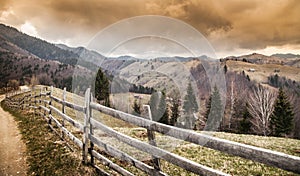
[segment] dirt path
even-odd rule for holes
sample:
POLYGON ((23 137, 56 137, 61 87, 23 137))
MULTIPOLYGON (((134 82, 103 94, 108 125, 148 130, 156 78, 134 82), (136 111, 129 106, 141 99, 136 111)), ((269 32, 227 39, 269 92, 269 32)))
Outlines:
MULTIPOLYGON (((0 107, 0 174, 1 176, 14 175, 26 175, 26 169, 27 169, 25 153, 26 148, 25 145, 21 139, 21 135, 17 127, 17 123, 14 121, 14 117, 12 115, 5 111, 0 107)), ((0 95, 0 102, 4 99, 4 95, 0 95)))

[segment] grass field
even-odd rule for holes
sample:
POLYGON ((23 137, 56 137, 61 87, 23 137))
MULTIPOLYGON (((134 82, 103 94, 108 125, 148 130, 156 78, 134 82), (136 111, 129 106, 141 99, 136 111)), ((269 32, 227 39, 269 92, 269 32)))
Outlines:
MULTIPOLYGON (((296 175, 296 174, 255 162, 238 157, 235 157, 227 154, 190 143, 181 141, 156 133, 157 143, 159 147, 199 163, 232 175, 296 175)), ((25 125, 20 127, 26 136, 32 133, 40 137, 26 137, 27 142, 35 147, 40 143, 46 147, 45 151, 35 152, 29 155, 37 155, 38 157, 31 157, 33 165, 35 170, 39 169, 38 172, 42 173, 55 168, 65 170, 70 170, 71 173, 74 168, 74 173, 79 173, 78 169, 82 170, 84 176, 92 173, 78 164, 80 157, 80 151, 71 152, 67 150, 65 146, 54 142, 60 140, 47 129, 46 122, 41 119, 35 118, 31 115, 27 113, 28 118, 17 117, 21 124, 25 125), (51 159, 56 162, 42 165, 37 168, 41 161, 46 161, 51 159), (71 157, 72 162, 65 164, 64 159, 71 157), (57 151, 61 155, 55 156, 57 151), (46 127, 42 129, 38 129, 38 127, 46 127), (29 123, 27 119, 31 119, 29 123)), ((297 156, 300 156, 300 140, 284 138, 268 137, 249 135, 235 134, 219 132, 214 132, 210 135, 233 141, 265 148, 297 156)), ((141 140, 147 142, 146 130, 127 123, 99 112, 93 112, 93 117, 98 120, 120 132, 141 140)), ((104 135, 99 131, 102 140, 107 142, 123 151, 131 154, 135 157, 142 160, 148 160, 150 156, 142 152, 136 150, 109 137, 104 135)), ((161 160, 161 166, 163 171, 170 175, 195 175, 178 167, 161 160)), ((110 157, 106 155, 109 158, 137 175, 146 175, 135 168, 119 160, 110 157)), ((83 98, 68 92, 67 97, 68 101, 83 105, 83 98)), ((68 107, 66 111, 68 115, 82 123, 83 121, 83 114, 78 114, 68 107)), ((97 163, 101 168, 113 175, 117 174, 107 167, 97 163)), ((54 89, 54 95, 58 97, 62 97, 62 91, 59 89, 54 89)), ((54 106, 61 109, 61 105, 55 103, 54 106)), ((97 149, 104 154, 101 148, 97 149)), ((58 171, 59 174, 63 171, 58 171)))
POLYGON ((27 165, 28 163, 29 168, 26 175, 47 175, 68 176, 95 175, 97 174, 93 168, 85 166, 81 163, 81 156, 77 153, 72 151, 61 141, 59 137, 52 132, 47 125, 44 119, 31 113, 27 112, 9 109, 5 104, 2 100, 1 105, 3 109, 10 112, 15 118, 18 123, 18 127, 22 135, 22 139, 26 145, 27 165))
POLYGON ((250 79, 259 82, 266 82, 268 76, 276 74, 274 72, 275 68, 276 69, 281 71, 277 73, 279 76, 283 76, 292 80, 299 81, 300 81, 300 68, 289 66, 285 66, 277 64, 255 64, 239 61, 232 61, 230 60, 226 62, 226 66, 227 65, 229 70, 234 71, 240 72, 245 71, 246 74, 249 75, 250 79), (250 73, 249 69, 255 69, 255 71, 250 73))
MULTIPOLYGON (((179 155, 202 164, 232 175, 296 175, 296 174, 272 167, 238 157, 233 156, 217 151, 185 142, 156 133, 158 146, 179 155)), ((298 140, 285 138, 267 137, 251 135, 234 134, 228 133, 217 132, 210 134, 212 135, 221 138, 233 141, 273 150, 297 156, 300 156, 300 141, 298 140)), ((147 142, 146 129, 140 128, 99 112, 93 112, 95 118, 118 131, 133 137, 147 142)), ((119 149, 132 155, 139 159, 149 160, 150 156, 127 145, 119 143, 118 141, 109 137, 101 138, 119 149)), ((162 160, 162 165, 163 171, 171 175, 194 175, 178 167, 168 163, 162 160)), ((78 102, 83 103, 83 99, 68 92, 66 99, 72 101, 72 98, 78 105, 78 102)), ((143 173, 128 165, 123 165, 129 170, 142 175, 143 173)), ((60 97, 62 94, 60 89, 55 89, 56 95, 60 97)), ((72 116, 73 111, 70 109, 66 111, 72 116)), ((115 162, 122 163, 122 162, 112 158, 115 162)), ((132 98, 130 98, 130 102, 132 103, 132 98)), ((108 171, 106 167, 104 169, 108 171)), ((102 135, 101 132, 98 133, 102 135)))

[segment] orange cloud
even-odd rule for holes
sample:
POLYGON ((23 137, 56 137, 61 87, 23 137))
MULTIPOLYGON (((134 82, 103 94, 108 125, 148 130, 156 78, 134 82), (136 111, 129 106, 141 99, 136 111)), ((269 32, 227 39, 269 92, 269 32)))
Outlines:
POLYGON ((218 50, 232 50, 237 48, 246 49, 262 49, 271 46, 296 45, 300 45, 300 1, 294 0, 279 0, 274 2, 273 0, 248 0, 244 1, 236 0, 217 1, 195 0, 188 0, 184 1, 180 0, 133 0, 129 1, 119 0, 91 0, 87 1, 75 0, 65 0, 61 1, 53 0, 20 0, 16 1, 10 0, 1 0, 0 5, 0 18, 1 22, 19 27, 27 21, 33 25, 41 37, 53 41, 57 40, 66 41, 75 45, 79 45, 87 41, 97 32, 107 26, 120 20, 131 17, 142 15, 163 15, 179 19, 189 24, 198 30, 208 38, 218 50), (6 18, 1 17, 8 9, 14 13, 6 13, 6 18))

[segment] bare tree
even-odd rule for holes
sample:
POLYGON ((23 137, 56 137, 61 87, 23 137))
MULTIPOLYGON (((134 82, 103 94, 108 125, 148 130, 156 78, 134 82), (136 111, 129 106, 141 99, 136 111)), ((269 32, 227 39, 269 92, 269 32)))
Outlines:
POLYGON ((253 90, 252 94, 250 94, 248 102, 248 110, 252 117, 251 121, 253 129, 257 134, 263 134, 264 136, 268 135, 269 131, 269 129, 270 117, 273 111, 276 97, 276 92, 273 90, 264 87, 260 85, 255 89, 253 90))

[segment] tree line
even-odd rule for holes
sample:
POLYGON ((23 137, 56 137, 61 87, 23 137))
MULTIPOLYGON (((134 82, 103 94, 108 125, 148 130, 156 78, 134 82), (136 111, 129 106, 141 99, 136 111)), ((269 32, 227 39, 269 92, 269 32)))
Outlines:
MULTIPOLYGON (((253 83, 244 73, 239 74, 230 72, 226 68, 226 80, 229 82, 227 90, 227 102, 223 102, 222 96, 217 86, 214 86, 211 92, 205 102, 205 107, 200 107, 198 103, 193 89, 191 83, 188 84, 184 98, 182 99, 176 96, 168 97, 165 90, 161 92, 152 89, 149 103, 151 110, 153 120, 166 124, 189 129, 215 131, 227 131, 237 133, 279 136, 292 137, 292 133, 294 133, 295 127, 294 123, 295 111, 287 88, 283 86, 278 89, 267 85, 253 83)), ((104 74, 98 71, 101 76, 97 75, 104 83, 96 79, 96 88, 101 85, 107 88, 101 88, 95 95, 98 100, 103 101, 104 104, 109 105, 109 81, 103 77, 104 74), (102 91, 106 89, 106 93, 102 91), (107 97, 102 97, 103 94, 107 97)), ((135 99, 132 108, 133 114, 140 115, 143 111, 140 99, 135 99)))

